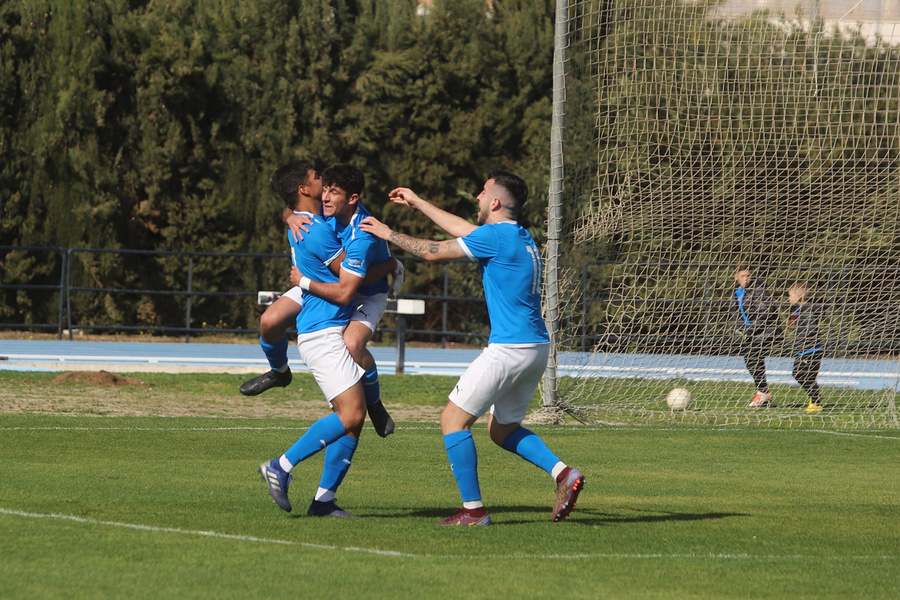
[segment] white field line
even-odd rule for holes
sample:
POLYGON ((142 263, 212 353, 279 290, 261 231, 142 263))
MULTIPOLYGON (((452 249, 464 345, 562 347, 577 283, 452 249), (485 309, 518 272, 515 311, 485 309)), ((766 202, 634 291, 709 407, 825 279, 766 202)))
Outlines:
MULTIPOLYGON (((209 531, 185 529, 90 519, 76 516, 53 513, 33 513, 0 507, 0 514, 33 519, 49 519, 66 521, 89 525, 122 528, 157 533, 167 533, 179 535, 196 536, 245 542, 286 546, 296 546, 320 550, 355 552, 380 556, 421 559, 456 559, 471 560, 475 555, 451 555, 419 554, 379 549, 329 545, 209 531)), ((900 556, 884 555, 853 555, 847 556, 797 555, 757 555, 745 553, 587 553, 570 554, 510 554, 477 555, 477 558, 518 560, 522 559, 545 560, 599 559, 651 560, 676 560, 687 559, 710 560, 795 560, 884 561, 899 560, 900 556)))
MULTIPOLYGON (((231 426, 209 427, 155 427, 99 426, 95 427, 77 426, 35 426, 31 427, 12 426, 8 427, 0 427, 0 431, 133 431, 137 432, 150 431, 222 432, 237 431, 301 431, 309 427, 287 426, 231 426)), ((589 432, 619 433, 637 431, 648 431, 647 427, 609 425, 597 426, 567 425, 529 425, 529 427, 539 427, 542 431, 589 432)), ((823 429, 779 429, 771 431, 775 433, 792 434, 820 434, 860 438, 900 441, 900 431, 895 435, 886 435, 879 432, 860 432, 838 431, 823 429)), ((696 431, 725 432, 729 433, 758 431, 758 429, 737 427, 728 429, 718 428, 684 426, 686 427, 653 427, 652 432, 681 432, 696 431)), ((439 425, 419 424, 417 425, 398 425, 396 430, 415 431, 436 431, 440 429, 439 425)), ((69 418, 79 418, 74 416, 69 418)))

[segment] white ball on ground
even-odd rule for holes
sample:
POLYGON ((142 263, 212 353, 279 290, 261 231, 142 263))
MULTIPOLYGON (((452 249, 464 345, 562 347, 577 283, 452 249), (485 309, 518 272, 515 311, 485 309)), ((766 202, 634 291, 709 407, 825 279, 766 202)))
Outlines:
POLYGON ((684 411, 690 406, 691 400, 691 393, 686 388, 673 388, 666 397, 666 403, 672 411, 684 411))

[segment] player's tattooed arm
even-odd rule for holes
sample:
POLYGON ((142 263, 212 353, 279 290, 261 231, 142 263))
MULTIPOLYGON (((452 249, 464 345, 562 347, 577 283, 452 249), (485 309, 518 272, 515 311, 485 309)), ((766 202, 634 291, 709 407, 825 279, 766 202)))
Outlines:
POLYGON ((456 239, 441 241, 436 241, 417 238, 391 230, 388 226, 382 223, 372 216, 365 218, 360 224, 360 229, 389 242, 416 256, 431 261, 450 260, 466 256, 456 239))
POLYGON ((389 241, 399 247, 413 255, 432 261, 447 260, 465 257, 464 253, 456 240, 437 241, 415 238, 395 231, 391 231, 389 241))

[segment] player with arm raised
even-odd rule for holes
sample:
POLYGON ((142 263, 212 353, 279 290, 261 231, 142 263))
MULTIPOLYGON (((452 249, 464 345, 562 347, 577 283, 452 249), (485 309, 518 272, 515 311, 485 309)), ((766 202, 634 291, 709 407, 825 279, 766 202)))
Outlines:
MULTIPOLYGON (((351 313, 350 305, 334 303, 304 292, 302 300, 303 307, 296 319, 298 349, 332 409, 333 413, 317 421, 280 457, 260 464, 259 470, 271 497, 281 509, 290 512, 292 508, 288 495, 292 469, 301 462, 325 448, 324 464, 319 487, 307 512, 309 516, 348 517, 354 516, 335 505, 335 494, 349 468, 356 449, 366 415, 365 400, 361 380, 364 370, 353 360, 342 337, 351 313)), ((278 169, 273 178, 273 188, 294 211, 307 215, 312 224, 307 235, 299 241, 290 236, 292 264, 324 281, 337 281, 328 266, 342 255, 343 250, 333 228, 326 224, 321 214, 321 201, 302 190, 319 177, 309 163, 297 160, 278 169)))
POLYGON ((552 521, 564 520, 573 509, 584 482, 584 474, 562 462, 536 434, 521 425, 547 364, 550 350, 549 338, 541 313, 542 259, 531 235, 517 220, 527 197, 527 186, 521 178, 503 171, 492 171, 478 196, 477 225, 449 213, 422 199, 408 188, 397 188, 389 194, 393 202, 416 208, 456 239, 442 241, 419 239, 393 231, 373 217, 365 218, 359 228, 431 262, 465 257, 480 265, 491 327, 488 346, 459 379, 441 415, 441 428, 447 455, 463 501, 463 508, 436 525, 489 525, 490 518, 483 504, 478 478, 476 449, 470 427, 489 410, 488 431, 493 442, 544 470, 556 479, 557 495, 552 514, 552 521))

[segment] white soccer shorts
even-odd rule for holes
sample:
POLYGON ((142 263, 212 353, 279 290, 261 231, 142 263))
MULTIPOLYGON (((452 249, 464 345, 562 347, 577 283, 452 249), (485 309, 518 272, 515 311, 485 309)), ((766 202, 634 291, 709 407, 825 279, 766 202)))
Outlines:
POLYGON ((388 297, 387 293, 370 295, 356 294, 351 304, 353 307, 353 312, 351 316, 351 321, 358 321, 364 323, 373 333, 385 312, 388 297))
POLYGON ((290 299, 302 307, 303 302, 302 299, 302 290, 299 286, 295 286, 290 289, 281 295, 290 299))
POLYGON ((309 333, 299 334, 297 342, 301 357, 314 376, 321 390, 330 404, 333 399, 354 385, 362 378, 364 371, 353 359, 346 347, 343 337, 344 326, 336 326, 309 333))
POLYGON ((550 347, 549 343, 524 345, 489 344, 466 370, 449 396, 450 401, 473 416, 480 417, 490 409, 497 422, 504 425, 521 422, 525 418, 531 401, 545 371, 549 357, 550 347))

